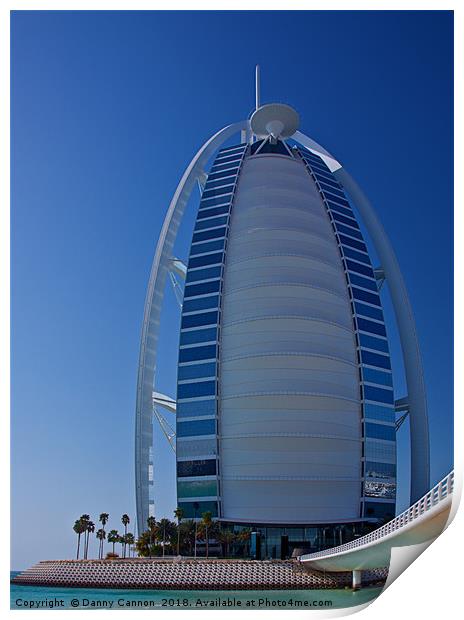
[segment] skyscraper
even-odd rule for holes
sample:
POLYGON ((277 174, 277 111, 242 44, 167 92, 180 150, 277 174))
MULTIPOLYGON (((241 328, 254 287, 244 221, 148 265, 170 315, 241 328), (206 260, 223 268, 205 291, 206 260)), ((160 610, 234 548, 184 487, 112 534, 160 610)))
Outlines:
POLYGON ((367 523, 373 524, 395 515, 396 481, 395 403, 388 340, 378 286, 388 280, 402 342, 409 396, 396 401, 396 410, 410 413, 411 425, 412 499, 428 490, 428 437, 425 394, 415 328, 404 284, 390 245, 370 205, 351 178, 328 152, 298 131, 299 115, 286 104, 259 105, 259 101, 250 120, 225 128, 206 143, 189 166, 173 198, 158 245, 148 290, 142 339, 137 400, 136 459, 138 528, 143 529, 149 510, 153 402, 176 409, 176 451, 178 504, 187 518, 198 517, 206 511, 233 528, 248 526, 260 534, 266 555, 279 555, 287 541, 316 548, 338 543, 367 523), (175 402, 153 392, 159 314, 166 277, 173 265, 172 246, 190 191, 197 180, 203 185, 185 276, 180 335, 177 395, 175 402), (382 265, 373 264, 358 220, 361 216, 382 265), (231 136, 240 132, 240 139, 230 146, 231 136), (213 160, 206 174, 205 165, 213 160))

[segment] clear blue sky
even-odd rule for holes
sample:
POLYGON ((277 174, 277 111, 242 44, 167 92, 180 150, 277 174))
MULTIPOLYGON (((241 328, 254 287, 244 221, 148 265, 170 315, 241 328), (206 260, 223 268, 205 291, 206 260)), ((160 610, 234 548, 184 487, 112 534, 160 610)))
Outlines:
MULTIPOLYGON (((300 112, 302 129, 336 155, 361 185, 376 208, 394 246, 410 292, 424 359, 431 426, 432 482, 439 480, 452 465, 452 13, 444 12, 13 12, 12 17, 12 508, 13 542, 12 568, 20 569, 40 559, 71 557, 75 549, 73 522, 83 513, 110 512, 110 527, 121 527, 120 514, 128 512, 134 520, 134 408, 139 339, 146 286, 155 245, 169 200, 185 167, 202 143, 223 125, 245 118, 254 106, 253 75, 255 62, 262 65, 262 102, 286 101, 300 112)), ((169 290, 159 384, 166 392, 174 393, 178 321, 174 297, 169 290)), ((175 503, 174 458, 160 436, 156 464, 158 478, 156 516, 171 516, 175 503)), ((407 424, 400 432, 400 510, 407 501, 407 424)), ((182 228, 176 253, 186 256, 193 213, 182 228)), ((391 328, 396 369, 401 367, 396 335, 391 328)), ((399 396, 405 392, 400 371, 395 379, 399 396)))

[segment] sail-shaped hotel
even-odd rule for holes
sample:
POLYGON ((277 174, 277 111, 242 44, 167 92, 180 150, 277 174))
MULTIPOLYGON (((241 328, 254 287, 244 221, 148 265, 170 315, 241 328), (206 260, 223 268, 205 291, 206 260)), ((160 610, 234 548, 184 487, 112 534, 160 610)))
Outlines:
POLYGON ((167 212, 154 258, 146 300, 138 371, 135 456, 138 529, 144 531, 153 502, 153 413, 164 407, 176 412, 175 438, 169 435, 176 452, 178 505, 186 518, 199 518, 206 510, 228 527, 253 529, 254 555, 284 557, 296 546, 314 550, 342 542, 395 514, 396 486, 396 428, 409 413, 411 445, 411 501, 428 491, 428 427, 423 374, 414 321, 406 289, 393 251, 375 212, 356 183, 334 157, 300 130, 298 112, 283 104, 260 105, 259 100, 250 119, 225 127, 204 144, 184 173, 167 212), (176 398, 161 395, 154 384, 161 310, 165 285, 173 272, 185 278, 181 314, 176 398), (402 348, 408 395, 394 395, 388 337, 379 290, 384 280, 388 285, 402 348), (199 182, 202 192, 186 266, 172 254, 176 235, 190 196, 199 182), (372 261, 365 236, 379 263, 372 261))

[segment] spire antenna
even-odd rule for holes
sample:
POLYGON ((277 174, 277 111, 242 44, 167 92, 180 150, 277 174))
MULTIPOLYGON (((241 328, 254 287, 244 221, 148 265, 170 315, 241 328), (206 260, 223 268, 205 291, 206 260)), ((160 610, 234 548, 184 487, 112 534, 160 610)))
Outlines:
POLYGON ((256 64, 255 73, 255 109, 257 110, 260 106, 260 66, 256 64))

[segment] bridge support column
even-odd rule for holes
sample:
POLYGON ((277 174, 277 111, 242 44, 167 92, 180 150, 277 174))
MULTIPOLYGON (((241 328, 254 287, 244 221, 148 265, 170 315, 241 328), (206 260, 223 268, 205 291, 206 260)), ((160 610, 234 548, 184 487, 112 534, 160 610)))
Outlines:
POLYGON ((352 588, 353 590, 357 590, 361 589, 362 575, 362 570, 353 570, 352 573, 352 588))

